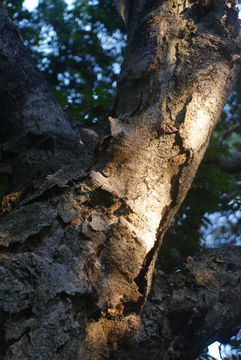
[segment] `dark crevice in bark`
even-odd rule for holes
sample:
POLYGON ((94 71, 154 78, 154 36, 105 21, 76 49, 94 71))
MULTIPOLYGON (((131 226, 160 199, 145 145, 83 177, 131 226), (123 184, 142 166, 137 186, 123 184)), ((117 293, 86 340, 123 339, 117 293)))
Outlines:
POLYGON ((108 208, 112 206, 116 200, 113 194, 101 188, 97 188, 97 189, 93 191, 90 200, 90 206, 94 206, 99 205, 103 206, 108 209, 108 208))
MULTIPOLYGON (((18 335, 18 329, 16 329, 16 333, 14 334, 9 333, 7 334, 3 327, 0 328, 0 359, 4 359, 7 352, 7 349, 18 341, 24 336, 28 334, 31 330, 31 325, 29 322, 29 326, 25 326, 25 329, 22 333, 21 329, 18 335), (7 339, 5 335, 9 335, 7 339)), ((28 321, 32 321, 35 316, 34 316, 31 305, 29 307, 21 311, 12 314, 7 312, 1 311, 0 316, 1 314, 1 318, 3 321, 3 323, 8 323, 8 321, 12 321, 17 323, 22 321, 26 323, 28 321)))
POLYGON ((190 102, 191 104, 192 99, 192 95, 189 95, 186 100, 184 104, 182 109, 180 110, 176 116, 175 123, 174 121, 175 127, 179 128, 179 127, 185 120, 186 113, 187 111, 187 107, 190 102))
POLYGON ((150 265, 152 262, 158 246, 159 245, 159 241, 156 241, 154 246, 147 254, 143 264, 141 270, 139 274, 135 279, 135 281, 138 286, 140 292, 143 296, 141 300, 142 300, 142 304, 144 302, 146 298, 148 281, 146 277, 147 274, 149 269, 150 265))

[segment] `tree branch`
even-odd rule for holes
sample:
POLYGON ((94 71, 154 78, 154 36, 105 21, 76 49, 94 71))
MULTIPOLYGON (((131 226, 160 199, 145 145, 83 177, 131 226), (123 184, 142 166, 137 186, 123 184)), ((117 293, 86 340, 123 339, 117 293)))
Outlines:
POLYGON ((64 133, 69 134, 73 133, 70 125, 60 107, 56 102, 50 91, 48 86, 41 73, 36 69, 28 49, 24 45, 19 31, 16 27, 6 15, 1 5, 0 10, 0 60, 1 100, 1 109, 2 119, 1 136, 7 137, 30 132, 35 135, 50 133, 60 134, 64 133))
POLYGON ((159 271, 155 272, 152 291, 147 302, 142 319, 141 342, 143 355, 136 358, 167 359, 195 359, 206 346, 215 341, 225 343, 229 341, 230 337, 235 335, 241 327, 241 312, 240 308, 241 294, 241 247, 225 246, 218 249, 208 249, 193 258, 188 258, 184 271, 169 276, 159 271))
POLYGON ((240 173, 241 171, 241 152, 237 151, 235 152, 233 152, 230 157, 226 158, 222 158, 218 160, 218 164, 222 170, 223 170, 230 173, 240 173))
POLYGON ((94 131, 87 130, 75 131, 69 120, 55 100, 42 74, 36 68, 30 53, 23 43, 19 31, 6 15, 1 5, 0 7, 0 77, 1 87, 0 92, 1 102, 0 106, 1 120, 0 138, 1 142, 1 155, 0 174, 8 174, 10 191, 25 191, 29 187, 38 187, 40 182, 48 175, 55 172, 61 168, 77 166, 76 172, 91 165, 93 156, 93 145, 87 146, 92 142, 96 145, 98 136, 94 131), (92 137, 91 141, 87 140, 92 137))

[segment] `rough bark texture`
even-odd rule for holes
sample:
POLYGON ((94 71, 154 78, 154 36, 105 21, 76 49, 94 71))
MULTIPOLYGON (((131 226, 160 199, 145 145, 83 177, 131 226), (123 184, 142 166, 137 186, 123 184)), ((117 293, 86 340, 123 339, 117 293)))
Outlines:
POLYGON ((29 53, 23 45, 16 29, 0 10, 0 57, 1 101, 1 173, 8 174, 13 189, 3 200, 3 212, 0 222, 0 268, 2 281, 0 285, 1 358, 5 360, 32 359, 84 359, 88 360, 111 359, 193 359, 210 342, 232 336, 240 324, 240 283, 241 269, 239 248, 213 250, 188 261, 185 272, 167 276, 157 272, 151 294, 150 290, 155 261, 164 234, 190 186, 208 143, 209 137, 240 68, 239 27, 236 10, 232 1, 135 0, 132 7, 126 56, 118 86, 118 94, 114 118, 110 118, 110 133, 106 132, 104 137, 93 130, 80 129, 69 121, 56 103, 40 73, 34 68, 29 53), (233 291, 236 297, 228 298, 233 291))

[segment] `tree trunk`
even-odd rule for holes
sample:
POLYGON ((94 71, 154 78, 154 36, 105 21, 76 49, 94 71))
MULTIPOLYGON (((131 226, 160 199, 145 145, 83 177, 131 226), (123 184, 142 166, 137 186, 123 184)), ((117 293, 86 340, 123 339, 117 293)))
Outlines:
POLYGON ((32 359, 83 359, 88 360, 111 359, 194 359, 206 345, 217 339, 225 340, 234 334, 240 324, 241 277, 240 248, 227 248, 206 252, 194 259, 189 258, 184 272, 167 276, 157 271, 152 282, 155 262, 164 234, 187 192, 207 147, 210 135, 240 69, 239 25, 234 1, 135 0, 129 17, 127 50, 120 78, 114 117, 110 118, 110 131, 102 135, 94 130, 80 129, 69 121, 56 103, 40 73, 35 69, 16 29, 1 10, 0 17, 0 50, 1 106, 2 126, 0 134, 2 141, 1 173, 7 174, 12 185, 11 192, 4 198, 0 223, 0 267, 2 275, 0 303, 1 325, 1 358, 5 360, 32 359))

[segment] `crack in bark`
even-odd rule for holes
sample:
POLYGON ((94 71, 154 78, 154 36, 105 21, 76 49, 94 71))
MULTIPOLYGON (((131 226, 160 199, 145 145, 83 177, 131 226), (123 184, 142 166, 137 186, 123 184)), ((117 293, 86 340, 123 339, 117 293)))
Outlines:
POLYGON ((163 234, 165 230, 169 225, 171 219, 169 219, 175 209, 178 202, 179 189, 180 183, 180 179, 182 175, 183 170, 189 162, 191 154, 190 151, 184 148, 182 138, 178 132, 175 132, 176 139, 174 145, 178 145, 180 150, 179 154, 185 154, 185 161, 179 165, 179 169, 177 175, 174 175, 171 180, 171 186, 170 193, 172 200, 170 205, 166 206, 163 216, 158 228, 155 243, 151 250, 147 254, 143 263, 142 268, 139 274, 135 279, 140 291, 143 295, 143 301, 145 301, 150 287, 147 277, 150 270, 150 265, 154 266, 155 261, 162 242, 163 234))

